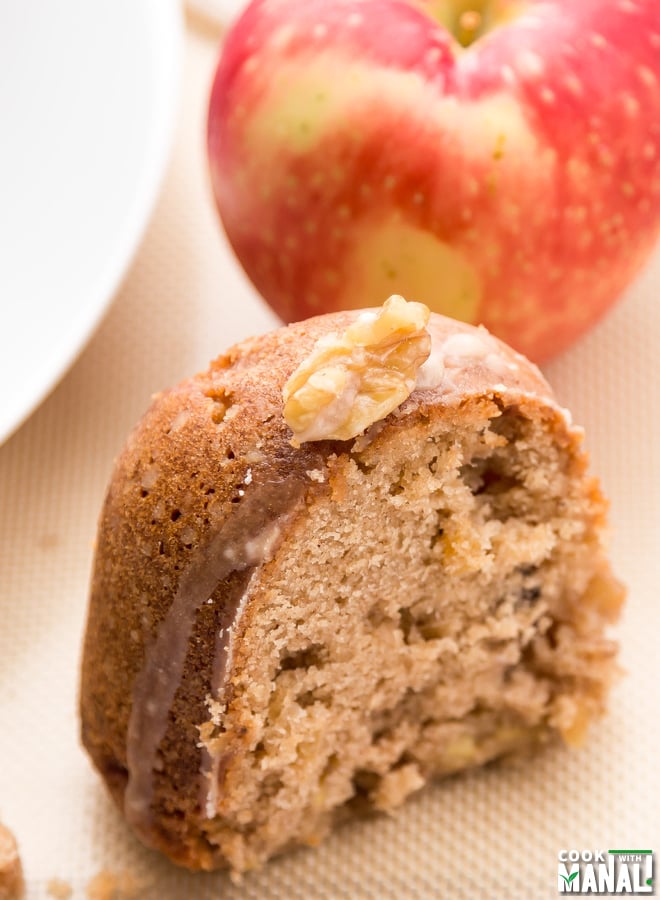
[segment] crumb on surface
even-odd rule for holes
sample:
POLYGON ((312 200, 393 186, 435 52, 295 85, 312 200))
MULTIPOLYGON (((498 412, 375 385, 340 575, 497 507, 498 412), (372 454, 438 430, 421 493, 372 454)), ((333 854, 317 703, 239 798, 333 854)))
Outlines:
POLYGON ((0 900, 18 900, 23 897, 25 888, 21 862, 17 845, 14 835, 6 826, 0 824, 0 900))
POLYGON ((149 884, 148 879, 128 869, 113 871, 104 868, 88 882, 86 893, 88 900, 130 900, 141 897, 149 884))
POLYGON ((47 894, 57 900, 67 900, 72 896, 73 890, 69 882, 60 878, 52 878, 48 881, 47 888, 47 894))

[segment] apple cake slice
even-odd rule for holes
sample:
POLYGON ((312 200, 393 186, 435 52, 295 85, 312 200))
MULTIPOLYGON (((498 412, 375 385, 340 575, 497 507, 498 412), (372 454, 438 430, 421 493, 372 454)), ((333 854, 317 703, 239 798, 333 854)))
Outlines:
POLYGON ((156 397, 117 461, 101 517, 83 660, 81 699, 83 740, 96 766, 139 837, 185 867, 248 870, 293 844, 316 844, 334 823, 359 809, 391 810, 426 782, 509 754, 532 751, 555 738, 576 742, 603 706, 615 669, 615 647, 605 634, 623 599, 602 547, 606 505, 582 449, 582 434, 556 402, 536 367, 484 331, 435 315, 405 334, 384 326, 370 345, 365 335, 384 321, 373 311, 339 313, 308 320, 240 344, 214 360, 209 370, 156 397))

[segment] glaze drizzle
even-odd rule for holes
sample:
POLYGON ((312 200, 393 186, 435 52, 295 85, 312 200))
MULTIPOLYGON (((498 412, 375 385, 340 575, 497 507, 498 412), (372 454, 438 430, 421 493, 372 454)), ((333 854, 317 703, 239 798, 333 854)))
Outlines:
MULTIPOLYGON (((154 772, 157 768, 159 747, 167 731, 169 712, 182 679, 190 640, 198 611, 223 581, 235 572, 246 572, 272 559, 283 537, 283 525, 297 513, 305 494, 306 482, 292 473, 278 479, 271 473, 262 480, 254 472, 253 483, 219 529, 198 553, 182 576, 170 608, 159 626, 155 640, 147 649, 143 666, 134 683, 131 712, 127 732, 127 757, 128 781, 124 798, 124 811, 129 822, 139 830, 147 829, 152 819, 151 809, 154 791, 154 772)), ((214 688, 221 686, 231 645, 231 631, 243 606, 243 592, 237 597, 227 597, 222 614, 223 641, 216 642, 218 657, 214 662, 214 688)))

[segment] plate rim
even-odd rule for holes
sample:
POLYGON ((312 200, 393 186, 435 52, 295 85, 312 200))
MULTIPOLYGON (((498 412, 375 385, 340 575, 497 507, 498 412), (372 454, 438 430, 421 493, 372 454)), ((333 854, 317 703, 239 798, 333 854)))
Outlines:
POLYGON ((0 447, 14 435, 41 406, 69 372, 91 339, 121 288, 139 249, 157 202, 171 153, 180 100, 183 63, 184 17, 180 0, 139 0, 143 13, 148 16, 148 25, 153 27, 159 52, 153 55, 159 67, 159 77, 154 82, 160 86, 153 97, 154 124, 143 147, 143 158, 129 215, 115 235, 109 253, 85 293, 85 301, 79 307, 66 328, 66 338, 54 347, 44 368, 44 374, 34 380, 16 403, 10 405, 5 415, 0 408, 0 447))

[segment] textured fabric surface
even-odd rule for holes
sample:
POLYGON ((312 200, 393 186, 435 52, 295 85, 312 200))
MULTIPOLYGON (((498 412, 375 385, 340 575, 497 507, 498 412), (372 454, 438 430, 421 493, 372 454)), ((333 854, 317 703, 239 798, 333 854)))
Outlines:
POLYGON ((48 880, 59 877, 73 886, 75 897, 87 897, 89 882, 103 870, 144 898, 364 898, 490 898, 494 900, 542 900, 557 896, 557 852, 563 848, 660 848, 660 673, 658 588, 660 565, 660 253, 612 314, 589 336, 545 369, 560 399, 586 429, 594 467, 612 501, 613 557, 631 593, 619 632, 625 674, 613 695, 609 715, 593 729, 581 750, 551 749, 530 764, 482 771, 425 789, 395 816, 345 826, 317 850, 297 851, 234 886, 224 874, 195 876, 180 871, 136 843, 108 799, 78 742, 77 677, 96 522, 112 461, 152 393, 201 368, 231 342, 278 324, 235 264, 213 210, 207 178, 203 140, 207 93, 217 50, 208 37, 190 32, 177 138, 158 206, 129 275, 99 329, 72 369, 38 411, 0 451, 0 818, 14 830, 21 848, 30 898, 48 897, 48 880))

